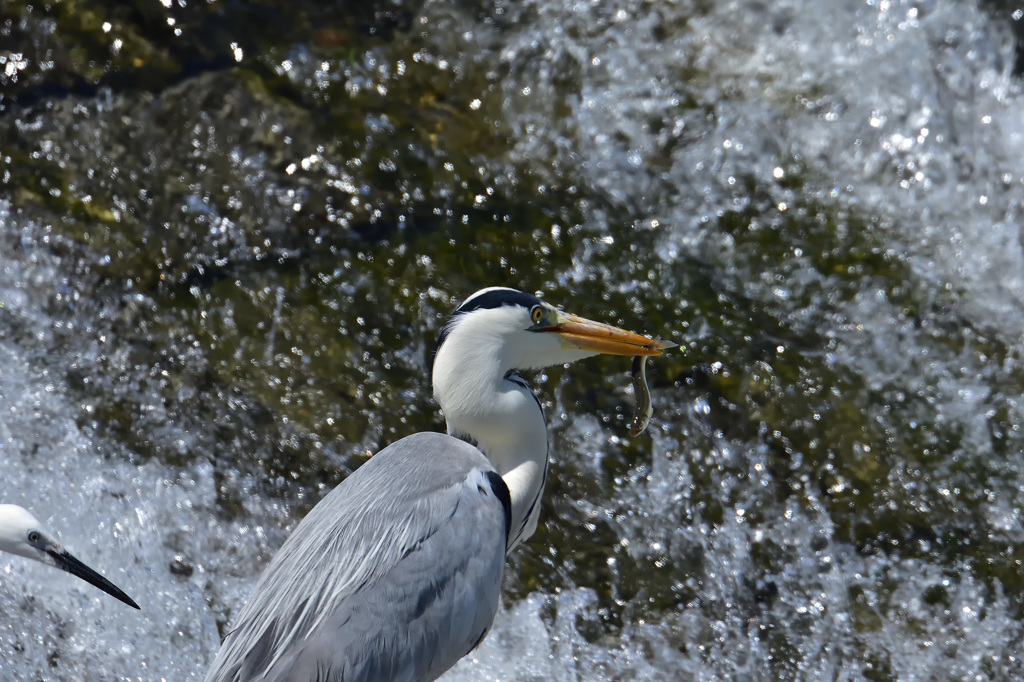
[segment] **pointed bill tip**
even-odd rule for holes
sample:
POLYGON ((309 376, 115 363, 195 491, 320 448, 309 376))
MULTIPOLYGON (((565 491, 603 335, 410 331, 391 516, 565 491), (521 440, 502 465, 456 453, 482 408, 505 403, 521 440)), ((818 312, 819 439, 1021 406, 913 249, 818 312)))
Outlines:
POLYGON ((89 583, 134 609, 141 610, 134 600, 114 584, 62 548, 56 548, 47 551, 57 567, 89 583))

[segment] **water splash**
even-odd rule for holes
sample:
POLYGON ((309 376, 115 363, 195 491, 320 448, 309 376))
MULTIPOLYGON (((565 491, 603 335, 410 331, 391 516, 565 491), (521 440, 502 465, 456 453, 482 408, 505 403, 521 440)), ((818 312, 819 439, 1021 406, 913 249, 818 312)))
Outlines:
MULTIPOLYGON (((499 79, 501 124, 513 141, 508 165, 580 199, 584 225, 551 228, 553 243, 574 230, 586 233, 570 263, 550 274, 553 285, 574 291, 608 279, 603 289, 628 300, 664 293, 663 308, 685 319, 689 352, 718 351, 705 369, 719 394, 685 375, 656 389, 652 440, 632 445, 613 433, 627 382, 598 386, 601 418, 577 415, 570 373, 554 382, 555 464, 567 479, 549 500, 550 535, 578 531, 589 554, 552 558, 540 587, 507 601, 490 637, 448 679, 823 679, 1020 678, 1019 548, 1022 535, 1021 347, 1024 256, 1018 226, 1024 174, 1024 133, 1007 29, 972 2, 746 3, 533 2, 490 15, 483 57, 499 79), (821 421, 855 425, 834 443, 792 442, 821 421), (801 354, 835 373, 786 379, 784 358, 801 354), (799 240, 785 232, 794 213, 820 217, 820 232, 799 240), (773 402, 793 398, 808 409, 796 419, 772 413, 773 402), (635 228, 632 246, 607 228, 624 215, 635 228), (1002 562, 1004 573, 981 571, 971 548, 987 541, 981 561, 1002 562), (697 306, 687 276, 711 290, 713 304, 697 306), (750 236, 774 230, 794 243, 779 245, 750 236), (875 269, 861 280, 853 257, 854 250, 875 269), (857 523, 887 527, 859 535, 857 523), (841 503, 864 510, 839 514, 841 503)), ((0 466, 0 499, 32 508, 81 556, 135 596, 145 610, 139 615, 73 581, 17 559, 2 558, 0 663, 5 679, 34 679, 55 669, 62 679, 199 679, 224 627, 305 502, 273 496, 253 474, 212 465, 195 425, 177 424, 152 386, 88 374, 97 368, 133 366, 125 341, 96 335, 119 310, 111 301, 82 300, 73 273, 90 272, 88 258, 48 249, 49 228, 0 205, 0 466), (151 434, 178 457, 144 462, 130 447, 103 439, 67 385, 86 378, 135 398, 167 428, 151 434)), ((240 225, 224 221, 193 191, 183 207, 210 220, 209 239, 230 249, 248 248, 240 225)), ((288 80, 325 88, 337 79, 304 48, 289 52, 288 80)), ((437 2, 422 9, 425 19, 476 31, 475 19, 437 2)), ((393 71, 382 49, 379 64, 351 86, 377 92, 393 71)), ((424 49, 416 54, 446 73, 477 58, 424 49)), ((235 165, 248 168, 251 187, 263 186, 271 163, 233 151, 235 165)), ((300 212, 307 195, 276 186, 267 202, 300 212)), ((371 142, 390 144, 393 126, 381 116, 366 122, 371 142)), ((348 169, 333 178, 353 199, 370 191, 348 169)), ((280 330, 287 294, 271 287, 274 330, 280 330)), ((512 561, 543 563, 547 548, 537 544, 512 561)), ((217 154, 217 144, 197 140, 202 154, 217 154)), ((270 363, 273 345, 255 352, 270 363)))

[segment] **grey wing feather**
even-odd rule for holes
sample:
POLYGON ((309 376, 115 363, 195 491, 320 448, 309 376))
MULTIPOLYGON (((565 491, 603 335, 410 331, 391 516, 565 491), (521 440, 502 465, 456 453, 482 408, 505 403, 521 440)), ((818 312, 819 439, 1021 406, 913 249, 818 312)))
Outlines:
POLYGON ((481 452, 462 441, 433 433, 413 435, 381 451, 318 504, 297 528, 266 569, 209 672, 207 680, 419 680, 436 678, 474 647, 489 628, 497 608, 509 521, 507 489, 481 452))

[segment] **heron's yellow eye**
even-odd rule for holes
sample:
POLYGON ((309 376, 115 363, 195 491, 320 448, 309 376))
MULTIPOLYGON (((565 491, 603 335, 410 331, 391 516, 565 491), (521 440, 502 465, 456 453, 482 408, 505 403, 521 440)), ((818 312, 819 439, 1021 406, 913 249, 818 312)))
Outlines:
POLYGON ((534 324, 540 323, 543 318, 544 312, 542 306, 536 305, 531 310, 531 318, 534 324))

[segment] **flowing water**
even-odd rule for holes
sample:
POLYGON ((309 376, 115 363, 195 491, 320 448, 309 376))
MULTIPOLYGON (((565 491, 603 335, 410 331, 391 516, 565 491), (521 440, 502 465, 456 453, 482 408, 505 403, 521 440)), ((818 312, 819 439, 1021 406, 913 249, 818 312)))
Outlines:
POLYGON ((539 532, 509 560, 502 609, 486 641, 444 678, 451 680, 999 680, 1024 678, 1024 340, 1024 106, 1014 35, 1021 10, 1001 3, 915 2, 439 2, 321 7, 320 3, 157 3, 0 3, 0 500, 32 508, 74 553, 126 590, 143 608, 136 613, 74 578, 20 559, 0 556, 0 678, 7 680, 198 680, 261 569, 300 518, 370 452, 410 432, 444 427, 424 378, 430 349, 446 314, 476 288, 500 283, 538 291, 570 311, 674 340, 682 349, 648 365, 656 415, 648 434, 630 439, 629 361, 600 357, 534 377, 551 425, 553 463, 539 532))

